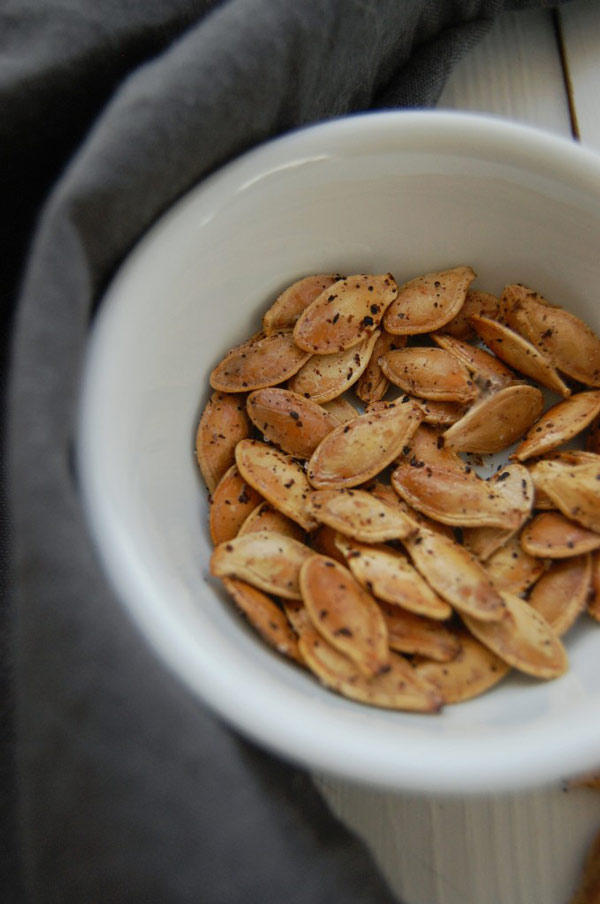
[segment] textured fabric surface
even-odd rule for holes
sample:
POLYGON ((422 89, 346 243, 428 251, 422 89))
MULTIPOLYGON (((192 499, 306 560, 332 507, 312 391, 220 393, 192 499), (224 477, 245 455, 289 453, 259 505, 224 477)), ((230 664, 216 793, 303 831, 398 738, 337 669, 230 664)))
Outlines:
POLYGON ((5 302, 4 336, 13 324, 8 423, 8 486, 10 521, 6 522, 4 468, 2 486, 2 684, 2 784, 7 805, 2 810, 3 900, 82 904, 133 902, 236 904, 240 902, 386 902, 392 899, 365 848, 330 815, 306 774, 255 749, 216 720, 157 663, 107 587, 86 529, 72 468, 72 444, 79 384, 90 318, 112 273, 141 234, 176 198, 224 162, 265 139, 315 121, 370 108, 434 105, 453 63, 480 38, 501 9, 550 5, 484 0, 246 0, 6 0, 0 6, 0 175, 3 181, 0 291, 5 302))

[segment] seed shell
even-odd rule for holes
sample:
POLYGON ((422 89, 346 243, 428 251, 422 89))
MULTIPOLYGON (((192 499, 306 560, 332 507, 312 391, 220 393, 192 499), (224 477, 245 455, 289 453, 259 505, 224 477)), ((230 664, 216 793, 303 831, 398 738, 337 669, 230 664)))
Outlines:
POLYGON ((484 621, 463 613, 462 617, 467 627, 477 639, 508 664, 522 672, 541 679, 552 679, 564 674, 568 667, 568 658, 564 647, 548 623, 529 603, 510 593, 503 591, 501 595, 505 605, 504 617, 494 622, 484 621))
POLYGON ((600 412, 600 391, 588 391, 578 393, 548 409, 534 425, 514 452, 514 457, 521 461, 542 455, 569 441, 584 430, 600 412))
POLYGON ((362 588, 347 568, 335 560, 316 554, 304 562, 300 571, 300 587, 303 600, 313 624, 321 635, 337 650, 352 659, 363 674, 370 677, 382 672, 389 664, 389 651, 386 624, 379 608, 370 594, 362 588))
POLYGON ((364 544, 338 533, 334 542, 345 558, 347 566, 359 583, 379 600, 401 607, 410 612, 433 619, 445 619, 451 616, 452 608, 436 594, 413 566, 403 552, 383 544, 374 545, 364 544))
POLYGON ((417 534, 404 539, 403 543, 417 569, 433 589, 459 612, 472 614, 483 620, 496 621, 504 616, 504 606, 503 601, 484 568, 465 548, 455 541, 441 534, 421 526, 417 534))
POLYGON ((315 555, 314 551, 303 544, 281 534, 265 531, 248 533, 218 545, 213 552, 210 562, 211 574, 219 578, 233 577, 246 582, 259 589, 285 598, 296 599, 301 598, 299 579, 300 568, 305 561, 315 555))
POLYGON ((538 486, 564 515, 590 530, 600 532, 600 466, 594 462, 575 465, 570 465, 563 461, 542 460, 537 463, 535 469, 536 491, 538 486))
POLYGON ((451 661, 443 663, 420 659, 415 663, 415 668, 418 673, 437 689, 445 704, 455 704, 478 697, 500 682, 510 670, 510 666, 489 649, 467 633, 463 631, 458 634, 460 649, 451 661))
POLYGON ((344 396, 339 396, 328 401, 320 403, 322 408, 340 423, 345 423, 358 416, 359 412, 344 396))
POLYGON ((379 604, 387 624, 388 634, 388 642, 391 649, 401 653, 423 656, 438 662, 447 662, 453 659, 460 649, 460 644, 456 635, 438 620, 434 620, 405 610, 400 607, 383 602, 379 604))
POLYGON ((213 392, 210 397, 202 413, 197 430, 195 441, 195 452, 198 465, 209 492, 213 492, 226 471, 235 463, 235 447, 237 442, 249 435, 250 423, 246 413, 245 396, 213 392))
POLYGON ((237 606, 244 614, 249 622, 268 644, 282 654, 299 662, 303 661, 298 646, 298 640, 285 615, 272 599, 264 593, 246 582, 233 578, 223 577, 223 584, 237 606))
POLYGON ((340 396, 356 383, 368 365, 373 348, 380 334, 375 331, 362 340, 360 344, 348 350, 328 355, 312 355, 288 382, 288 388, 303 396, 321 404, 335 399, 340 396))
POLYGON ((427 400, 466 403, 472 402, 477 395, 477 389, 471 377, 470 371, 450 352, 439 348, 417 346, 386 352, 379 360, 383 373, 391 383, 400 387, 405 392, 427 400))
POLYGON ((571 627, 585 608, 589 596, 592 578, 592 561, 590 553, 554 563, 540 578, 533 588, 529 597, 529 604, 544 617, 555 633, 561 636, 571 627))
POLYGON ((397 295, 397 286, 390 273, 379 275, 362 274, 350 276, 337 282, 322 292, 301 314, 294 327, 294 340, 298 347, 313 354, 324 355, 337 353, 352 348, 362 342, 367 335, 378 329, 385 311, 397 295))
POLYGON ((514 369, 544 386, 557 392, 565 397, 570 396, 570 389, 563 381, 551 361, 530 342, 519 334, 502 323, 480 316, 472 316, 470 320, 478 335, 493 353, 505 363, 514 369))
POLYGON ((457 316, 443 327, 444 333, 464 342, 468 342, 476 337, 475 331, 471 325, 469 319, 473 315, 485 316, 491 319, 497 319, 501 309, 500 301, 496 296, 486 292, 469 288, 465 301, 457 316))
POLYGON ((234 463, 223 476, 213 493, 209 516, 209 526, 212 541, 215 545, 235 537, 250 514, 260 505, 262 498, 259 493, 244 480, 234 463))
POLYGON ((399 288, 397 298, 389 307, 384 318, 384 327, 389 333, 411 335, 429 332, 439 329, 456 317, 465 302, 467 290, 476 275, 471 268, 461 266, 449 270, 429 273, 410 280, 399 288))
POLYGON ((305 533, 299 525, 265 501, 264 501, 249 513, 239 529, 238 535, 243 535, 251 532, 266 531, 282 534, 303 543, 305 539, 305 533))
POLYGON ((273 506, 297 523, 305 530, 309 531, 317 526, 316 522, 310 514, 308 498, 311 489, 302 466, 291 456, 259 441, 247 439, 237 443, 235 454, 237 466, 244 479, 273 506))
POLYGON ((389 387, 389 381, 383 372, 379 363, 379 358, 389 351, 401 348, 406 345, 406 337, 395 336, 382 330, 373 349, 368 365, 355 385, 355 390, 357 397, 367 404, 383 399, 389 387))
MULTIPOLYGON (((482 399, 471 406, 463 417, 444 432, 444 444, 457 451, 485 454, 491 454, 499 452, 516 442, 538 418, 543 409, 544 401, 542 393, 538 388, 524 384, 515 384, 504 388, 482 399)), ((517 449, 516 457, 520 459, 517 449)))
POLYGON ((521 537, 522 548, 531 555, 551 559, 560 559, 578 556, 594 550, 600 548, 600 534, 585 528, 556 511, 546 511, 538 514, 526 524, 521 537))
POLYGON ((251 421, 262 433, 268 441, 273 443, 284 451, 298 458, 309 458, 323 438, 338 425, 338 421, 315 402, 287 389, 272 387, 250 393, 247 400, 247 411, 251 421))
POLYGON ((223 392, 234 393, 250 391, 277 385, 291 378, 310 359, 310 354, 295 346, 291 330, 282 330, 267 335, 259 334, 248 342, 231 350, 214 369, 209 377, 212 388, 223 392))
POLYGON ((342 278, 339 274, 320 274, 304 277, 296 281, 282 292, 271 306, 265 313, 263 319, 263 330, 268 334, 282 330, 292 329, 302 312, 327 288, 342 278))
POLYGON ((381 708, 421 712, 439 712, 441 700, 436 690, 418 675, 406 659, 397 653, 390 653, 387 670, 382 674, 369 678, 365 677, 352 660, 338 651, 313 628, 302 631, 299 646, 306 663, 323 685, 336 691, 349 699, 381 708))
POLYGON ((374 543, 403 538, 416 531, 416 523, 396 505, 391 504, 364 490, 356 490, 333 489, 312 491, 309 500, 310 510, 314 520, 323 523, 345 535, 366 543, 374 543))
POLYGON ((418 427, 422 419, 421 411, 417 403, 408 403, 361 415, 349 422, 334 429, 319 443, 308 464, 308 480, 316 488, 334 488, 355 487, 364 483, 384 469, 393 461, 418 427))
POLYGON ((472 345, 443 332, 434 334, 432 337, 439 347, 455 355, 473 374, 476 381, 482 390, 495 390, 510 386, 516 381, 516 375, 496 357, 478 346, 472 345))
POLYGON ((516 535, 493 553, 486 561, 486 569, 494 584, 499 591, 507 591, 519 596, 532 587, 545 570, 544 561, 527 553, 521 544, 521 539, 516 535))

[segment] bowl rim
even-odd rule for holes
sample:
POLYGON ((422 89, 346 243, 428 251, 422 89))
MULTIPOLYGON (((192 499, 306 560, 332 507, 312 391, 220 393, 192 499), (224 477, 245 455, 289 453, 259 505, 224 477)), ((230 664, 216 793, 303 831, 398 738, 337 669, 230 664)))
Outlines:
POLYGON ((461 738, 442 736, 447 758, 442 771, 439 755, 408 739, 402 757, 398 757, 398 736, 394 737, 394 749, 383 731, 381 751, 374 749, 372 737, 366 737, 356 728, 352 732, 353 748, 349 756, 348 738, 329 731, 316 746, 314 730, 305 720, 314 712, 308 705, 303 718, 290 710, 289 695, 256 674, 256 691, 266 695, 268 710, 251 711, 232 691, 231 678, 214 673, 216 661, 199 656, 144 571, 143 564, 130 560, 128 539, 105 506, 97 445, 99 424, 93 419, 101 383, 106 345, 115 326, 122 286, 166 229, 174 228, 183 211, 199 201, 217 205, 222 185, 236 192, 279 169, 302 164, 329 147, 349 153, 377 148, 383 139, 394 134, 404 150, 418 149, 435 138, 439 147, 467 147, 472 155, 495 154, 513 164, 548 171, 556 180, 567 179, 571 186, 588 189, 593 181, 600 199, 600 156, 568 139, 498 117, 451 111, 410 111, 402 110, 359 113, 304 127, 261 144, 228 163, 188 191, 157 220, 127 256, 105 294, 92 329, 86 357, 78 409, 76 453, 82 503, 95 549, 116 597, 155 654, 193 694, 239 732, 275 754, 310 769, 376 787, 400 791, 460 794, 526 789, 563 779, 567 763, 569 774, 588 771, 598 765, 600 746, 600 720, 589 717, 562 716, 557 722, 551 749, 541 743, 548 737, 533 725, 508 735, 498 751, 483 734, 468 752, 461 738), (505 771, 508 759, 519 768, 505 771))

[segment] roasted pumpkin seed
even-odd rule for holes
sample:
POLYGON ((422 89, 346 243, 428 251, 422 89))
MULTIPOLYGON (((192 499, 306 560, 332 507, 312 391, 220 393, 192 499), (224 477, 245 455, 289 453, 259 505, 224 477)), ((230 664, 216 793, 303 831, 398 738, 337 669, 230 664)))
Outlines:
POLYGON ((302 312, 325 290, 342 278, 339 274, 321 274, 304 277, 296 281, 282 292, 271 306, 265 313, 263 319, 263 330, 268 334, 282 330, 292 329, 302 312))
POLYGON ((557 635, 561 636, 570 628, 585 609, 590 590, 592 577, 592 563, 590 553, 554 563, 539 579, 534 586, 529 596, 529 604, 542 615, 557 635))
MULTIPOLYGON (((485 397, 471 406, 464 416, 444 432, 444 444, 457 451, 485 454, 491 454, 501 451, 516 442, 537 419, 542 411, 544 402, 542 393, 538 388, 524 384, 515 384, 504 388, 485 397)), ((517 449, 515 456, 520 459, 517 449)))
POLYGON ((248 533, 218 545, 213 552, 210 562, 211 574, 217 577, 233 577, 246 582, 259 589, 286 598, 297 599, 301 598, 299 579, 301 564, 316 554, 309 547, 281 534, 267 531, 248 533))
POLYGON ((214 369, 209 377, 212 388, 223 392, 237 393, 255 390, 277 385, 287 380, 299 371, 303 364, 309 360, 310 354, 297 347, 293 339, 292 330, 284 330, 266 335, 260 334, 245 344, 232 349, 214 369))
POLYGON ((475 315, 483 316, 493 319, 498 319, 501 307, 500 301, 496 296, 486 292, 469 288, 463 306, 457 315, 443 327, 443 332, 464 342, 468 342, 477 336, 469 320, 470 316, 475 315))
POLYGON ((382 355, 390 351, 402 348, 406 345, 406 337, 392 335, 382 330, 375 344, 368 364, 355 386, 356 395, 365 403, 371 403, 383 399, 389 387, 389 381, 382 371, 379 361, 382 355))
POLYGON ((453 659, 460 649, 460 643, 455 633, 436 620, 407 611, 398 606, 383 602, 379 604, 385 619, 388 631, 388 642, 391 649, 401 653, 423 656, 438 662, 447 662, 453 659))
POLYGON ((384 327, 390 333, 407 335, 431 332, 439 329, 456 317, 465 302, 467 290, 476 275, 470 267, 457 267, 450 270, 428 273, 410 280, 399 288, 396 300, 389 306, 384 318, 384 327))
POLYGON ((518 596, 529 590, 543 574, 545 570, 545 564, 543 559, 532 556, 523 548, 521 538, 514 536, 494 552, 486 561, 486 569, 497 589, 501 591, 505 590, 518 596))
POLYGON ((268 644, 282 654, 299 662, 304 661, 299 651, 297 637, 292 629, 286 616, 273 600, 262 591, 243 581, 228 577, 223 577, 223 584, 237 606, 244 614, 249 622, 268 644))
POLYGON ((195 446, 196 457, 201 473, 209 492, 213 492, 226 471, 235 463, 235 447, 237 442, 249 436, 250 423, 246 413, 245 396, 213 391, 202 413, 196 433, 195 446))
POLYGON ((431 401, 443 401, 463 403, 471 403, 477 395, 477 389, 470 372, 453 354, 441 348, 425 347, 411 347, 385 353, 379 360, 382 371, 389 381, 411 395, 431 401))
POLYGON ((600 391, 588 391, 578 393, 548 409, 531 428, 513 454, 515 458, 521 461, 545 454, 566 443, 584 430, 600 412, 600 391))
POLYGON ((248 514, 238 531, 238 535, 265 530, 286 535, 300 542, 305 542, 305 533, 299 525, 264 500, 248 514))
POLYGON ((316 522, 323 523, 345 535, 366 543, 374 543, 403 538, 416 531, 416 523, 400 507, 378 498, 365 490, 355 489, 314 490, 308 499, 311 516, 316 522))
POLYGON ((262 498, 259 493, 244 480, 235 464, 228 469, 213 492, 209 515, 209 527, 212 541, 215 545, 235 537, 250 514, 260 505, 262 498))
POLYGON ((360 344, 348 350, 328 355, 313 355, 309 359, 288 382, 288 388, 297 393, 316 402, 322 403, 329 402, 341 395, 356 383, 368 365, 373 348, 380 334, 376 331, 362 340, 360 344))
POLYGON ((415 664, 415 671, 436 688, 445 704, 454 704, 472 699, 481 695, 499 683, 510 670, 510 666, 502 659, 463 630, 457 636, 461 647, 450 662, 434 662, 430 660, 418 659, 415 664))
POLYGON ((585 528, 556 511, 545 511, 534 516, 525 527, 521 536, 521 543, 524 550, 532 556, 551 559, 560 559, 578 556, 594 550, 600 548, 600 534, 585 528))
POLYGON ((276 387, 251 392, 247 400, 247 412, 252 422, 268 441, 273 443, 284 451, 298 458, 309 458, 323 438, 339 424, 338 420, 316 403, 292 391, 276 387))

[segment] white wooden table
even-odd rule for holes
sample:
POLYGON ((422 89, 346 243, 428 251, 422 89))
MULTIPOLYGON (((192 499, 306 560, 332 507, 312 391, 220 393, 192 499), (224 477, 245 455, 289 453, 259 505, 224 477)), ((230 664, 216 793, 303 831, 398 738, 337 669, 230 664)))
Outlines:
MULTIPOLYGON (((316 781, 334 811, 365 840, 402 904, 568 904, 587 847, 600 826, 600 793, 584 789, 567 791, 559 787, 522 794, 439 800, 373 791, 337 779, 317 777, 316 781)), ((600 152, 600 0, 575 0, 558 9, 503 14, 486 37, 456 66, 439 102, 439 108, 485 112, 526 123, 580 142, 600 152)))

